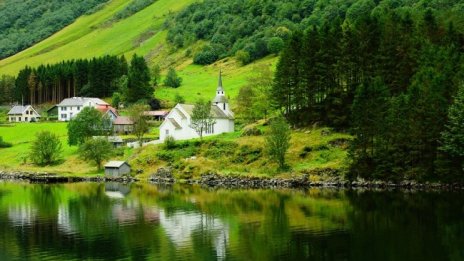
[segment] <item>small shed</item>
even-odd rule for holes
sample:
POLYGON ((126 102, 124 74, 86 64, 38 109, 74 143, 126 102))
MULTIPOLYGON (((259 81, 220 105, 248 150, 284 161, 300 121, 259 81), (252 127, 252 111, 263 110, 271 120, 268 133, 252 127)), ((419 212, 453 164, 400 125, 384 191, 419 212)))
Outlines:
POLYGON ((105 166, 105 174, 106 176, 115 177, 120 177, 124 175, 128 175, 130 173, 131 169, 130 165, 127 162, 123 161, 109 161, 105 166))

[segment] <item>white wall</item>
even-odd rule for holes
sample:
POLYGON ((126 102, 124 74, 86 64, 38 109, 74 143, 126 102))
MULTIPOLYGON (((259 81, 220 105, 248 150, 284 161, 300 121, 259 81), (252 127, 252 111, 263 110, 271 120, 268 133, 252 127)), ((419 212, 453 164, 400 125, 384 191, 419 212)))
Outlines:
POLYGON ((85 106, 58 106, 58 117, 59 121, 68 121, 76 116, 85 106))

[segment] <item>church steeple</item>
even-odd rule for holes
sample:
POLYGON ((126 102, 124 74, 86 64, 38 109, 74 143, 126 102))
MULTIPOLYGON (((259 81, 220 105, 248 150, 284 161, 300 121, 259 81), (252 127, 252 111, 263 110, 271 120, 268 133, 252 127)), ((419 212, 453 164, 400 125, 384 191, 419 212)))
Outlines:
POLYGON ((224 89, 222 83, 222 72, 220 69, 219 75, 218 84, 215 97, 213 100, 213 104, 225 111, 229 109, 228 102, 228 100, 225 95, 224 89))
POLYGON ((219 74, 219 78, 218 83, 216 95, 224 95, 224 90, 222 84, 222 70, 220 70, 219 74))

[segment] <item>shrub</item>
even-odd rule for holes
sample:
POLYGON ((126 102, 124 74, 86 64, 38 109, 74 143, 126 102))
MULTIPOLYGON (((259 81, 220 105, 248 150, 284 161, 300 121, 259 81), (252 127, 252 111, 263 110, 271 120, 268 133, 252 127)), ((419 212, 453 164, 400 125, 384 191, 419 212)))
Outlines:
POLYGON ((282 170, 287 168, 285 161, 285 156, 290 145, 290 129, 288 125, 282 117, 278 117, 271 122, 270 126, 270 130, 268 135, 266 138, 266 145, 270 158, 275 161, 279 164, 279 168, 282 170))
POLYGON ((30 157, 33 163, 40 166, 50 165, 58 162, 62 151, 62 145, 60 141, 58 136, 48 131, 43 131, 36 134, 36 138, 32 145, 29 157, 30 157))
POLYGON ((97 165, 98 170, 102 169, 101 168, 102 161, 109 159, 112 154, 113 147, 106 138, 96 138, 94 139, 92 138, 85 141, 79 148, 78 152, 81 158, 85 160, 92 161, 97 165))
POLYGON ((167 86, 171 87, 176 88, 180 86, 182 82, 182 78, 178 76, 176 70, 172 67, 168 69, 168 72, 166 77, 164 81, 164 85, 167 86))
POLYGON ((176 147, 176 143, 175 139, 171 136, 167 136, 164 142, 164 145, 165 149, 170 150, 175 148, 176 147))
POLYGON ((283 48, 284 46, 284 41, 279 37, 274 37, 270 38, 267 44, 267 48, 270 53, 278 54, 283 48))
POLYGON ((255 126, 248 126, 244 128, 241 134, 242 138, 244 136, 258 136, 262 135, 262 131, 255 126))
POLYGON ((236 59, 243 65, 245 65, 251 62, 251 58, 249 53, 248 52, 243 50, 240 50, 236 52, 236 59))
POLYGON ((0 148, 5 148, 12 147, 12 144, 7 142, 3 141, 3 139, 0 135, 0 148))

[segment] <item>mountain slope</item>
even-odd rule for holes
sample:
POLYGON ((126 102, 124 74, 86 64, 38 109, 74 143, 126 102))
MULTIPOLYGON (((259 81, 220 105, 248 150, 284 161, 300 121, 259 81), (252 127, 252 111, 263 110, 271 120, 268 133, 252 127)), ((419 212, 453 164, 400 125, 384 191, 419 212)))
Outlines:
MULTIPOLYGON (((159 0, 131 16, 116 22, 111 22, 114 16, 131 3, 124 0, 112 0, 100 10, 93 14, 83 16, 59 32, 32 47, 4 60, 0 60, 0 74, 16 75, 18 71, 26 66, 34 67, 43 64, 57 63, 63 60, 82 58, 90 58, 107 54, 114 55, 124 55, 129 59, 134 53, 145 56, 150 64, 161 64, 164 69, 172 65, 176 66, 183 81, 182 87, 176 89, 161 87, 156 89, 155 96, 161 99, 173 101, 175 94, 181 94, 187 102, 194 102, 197 98, 202 97, 209 99, 214 93, 216 87, 219 68, 223 68, 224 82, 227 94, 232 97, 236 95, 256 63, 274 66, 276 61, 275 57, 266 58, 244 67, 240 66, 234 59, 226 59, 209 66, 198 66, 192 64, 192 58, 185 49, 176 49, 166 41, 167 31, 164 27, 165 20, 196 0, 189 0, 178 1, 174 0, 159 0)), ((199 43, 189 47, 194 49, 203 43, 199 43)))

